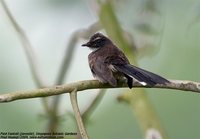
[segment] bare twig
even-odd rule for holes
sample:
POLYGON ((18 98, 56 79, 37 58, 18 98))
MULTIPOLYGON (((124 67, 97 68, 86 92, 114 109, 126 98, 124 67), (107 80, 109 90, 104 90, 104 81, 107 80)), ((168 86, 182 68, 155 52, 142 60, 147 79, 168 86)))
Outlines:
POLYGON ((87 139, 89 138, 87 132, 85 128, 82 120, 80 111, 78 106, 77 97, 77 91, 76 89, 74 90, 70 93, 70 98, 72 106, 74 113, 76 119, 80 134, 81 134, 82 139, 87 139))
POLYGON ((6 14, 7 14, 8 17, 17 33, 19 38, 20 38, 21 42, 26 54, 27 60, 28 58, 28 63, 30 67, 31 73, 32 71, 33 78, 35 82, 38 87, 43 87, 47 86, 47 85, 44 80, 44 78, 42 78, 42 74, 41 74, 39 69, 37 68, 40 66, 36 65, 39 63, 36 61, 36 57, 34 53, 33 49, 29 40, 25 32, 24 31, 17 22, 12 14, 8 8, 8 7, 5 2, 6 1, 2 0, 0 2, 1 2, 6 14))
MULTIPOLYGON (((71 92, 75 89, 77 88, 77 91, 81 91, 89 89, 106 88, 118 88, 127 87, 126 81, 123 80, 118 83, 117 87, 113 87, 108 84, 103 84, 96 80, 84 80, 86 81, 81 81, 63 85, 51 87, 40 89, 31 90, 27 91, 21 91, 13 92, 5 94, 0 95, 0 102, 10 102, 15 100, 24 99, 34 98, 51 96, 58 95, 71 92)), ((171 80, 169 81, 172 82, 165 85, 162 85, 158 84, 151 88, 173 89, 175 90, 190 91, 194 93, 200 93, 200 83, 191 81, 171 80)), ((142 85, 138 82, 134 82, 133 85, 134 88, 149 88, 149 86, 144 86, 142 85)))
MULTIPOLYGON (((105 94, 106 90, 107 89, 98 89, 97 95, 95 97, 90 103, 89 105, 84 111, 81 115, 82 115, 83 122, 86 126, 88 120, 92 114, 98 106, 100 103, 100 102, 105 94)), ((77 139, 81 139, 81 136, 77 136, 77 139)))
MULTIPOLYGON (((42 75, 38 67, 38 62, 36 61, 37 59, 34 53, 33 49, 29 40, 25 32, 24 31, 17 22, 16 20, 10 11, 7 5, 4 0, 1 0, 2 7, 4 8, 5 12, 7 15, 11 23, 16 31, 21 42, 27 58, 28 59, 28 63, 30 67, 31 72, 33 77, 33 79, 35 82, 36 86, 40 88, 43 87, 47 86, 47 84, 42 75)), ((43 98, 42 101, 42 103, 46 112, 49 112, 48 102, 46 98, 43 98)))

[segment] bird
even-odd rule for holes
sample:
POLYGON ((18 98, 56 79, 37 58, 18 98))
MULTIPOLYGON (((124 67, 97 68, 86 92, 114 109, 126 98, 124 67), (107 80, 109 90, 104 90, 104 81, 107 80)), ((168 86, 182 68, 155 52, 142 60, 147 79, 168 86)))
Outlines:
POLYGON ((87 43, 82 44, 83 47, 87 47, 91 49, 92 51, 88 56, 88 61, 90 69, 94 77, 98 80, 103 83, 107 83, 114 87, 116 87, 119 79, 124 78, 126 78, 128 87, 131 89, 133 84, 134 79, 135 80, 139 81, 142 85, 149 85, 147 86, 152 87, 158 84, 165 84, 169 83, 169 81, 161 76, 151 72, 135 66, 131 64, 130 63, 128 59, 125 55, 122 50, 121 50, 107 37, 101 33, 98 32, 93 35, 92 35, 87 43))

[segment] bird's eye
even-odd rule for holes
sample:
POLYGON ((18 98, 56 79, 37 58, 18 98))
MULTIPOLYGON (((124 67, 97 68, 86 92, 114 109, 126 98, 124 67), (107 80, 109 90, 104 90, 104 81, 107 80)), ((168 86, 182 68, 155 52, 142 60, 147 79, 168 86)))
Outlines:
POLYGON ((94 48, 95 47, 100 47, 104 45, 105 43, 105 38, 101 36, 96 36, 92 38, 91 39, 90 41, 94 48))

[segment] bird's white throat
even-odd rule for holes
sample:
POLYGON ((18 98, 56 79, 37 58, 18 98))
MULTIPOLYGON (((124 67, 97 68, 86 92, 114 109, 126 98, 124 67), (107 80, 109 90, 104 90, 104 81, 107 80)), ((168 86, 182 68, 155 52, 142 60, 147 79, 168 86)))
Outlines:
POLYGON ((93 53, 94 52, 100 49, 102 47, 97 47, 93 48, 95 47, 91 48, 90 46, 90 51, 91 49, 93 53))

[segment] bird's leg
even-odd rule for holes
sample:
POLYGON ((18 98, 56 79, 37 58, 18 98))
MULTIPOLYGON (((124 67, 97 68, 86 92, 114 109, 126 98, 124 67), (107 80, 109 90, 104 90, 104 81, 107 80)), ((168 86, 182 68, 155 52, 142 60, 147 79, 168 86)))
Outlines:
POLYGON ((128 86, 130 89, 132 88, 133 80, 131 77, 125 74, 123 75, 126 77, 128 86))

